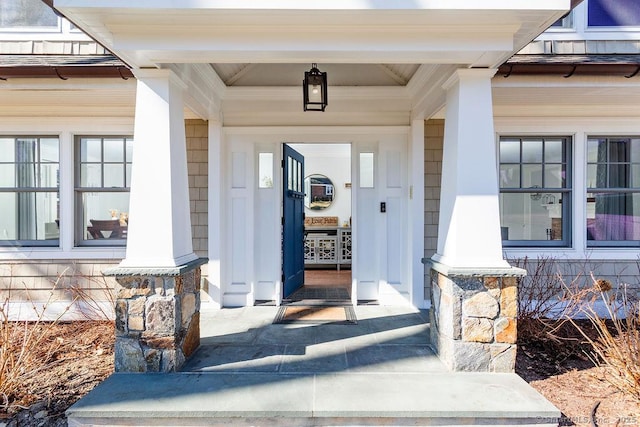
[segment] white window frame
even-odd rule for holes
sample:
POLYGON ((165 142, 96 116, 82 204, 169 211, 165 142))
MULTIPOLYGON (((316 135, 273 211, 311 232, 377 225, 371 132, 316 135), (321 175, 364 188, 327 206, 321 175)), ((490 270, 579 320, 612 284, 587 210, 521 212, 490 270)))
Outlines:
MULTIPOLYGON (((126 186, 126 179, 123 187, 82 187, 80 182, 81 174, 79 168, 82 163, 80 156, 80 147, 82 139, 100 139, 102 145, 106 139, 122 140, 124 149, 127 140, 133 140, 133 136, 129 135, 76 135, 74 139, 74 198, 75 220, 74 225, 76 246, 126 246, 126 239, 114 239, 110 238, 90 239, 86 237, 88 224, 85 224, 83 217, 83 194, 88 193, 130 193, 130 187, 126 186)), ((126 166, 129 163, 125 157, 122 162, 111 163, 107 162, 103 159, 99 162, 91 164, 100 164, 102 170, 101 174, 104 178, 104 166, 110 164, 121 164, 125 167, 123 172, 127 175, 126 166)))
MULTIPOLYGON (((12 246, 33 247, 59 247, 60 241, 60 236, 56 239, 32 239, 28 240, 24 239, 0 240, 0 247, 12 246)), ((60 196, 60 184, 55 191, 53 187, 41 187, 37 185, 26 188, 21 188, 16 185, 13 189, 4 186, 0 192, 1 194, 10 193, 16 194, 20 192, 37 193, 49 193, 56 194, 59 202, 60 196)), ((40 140, 49 138, 58 140, 58 169, 60 174, 60 138, 56 135, 13 134, 13 135, 0 134, 0 138, 14 139, 14 143, 19 139, 34 139, 38 140, 38 153, 40 153, 40 140)), ((41 163, 41 158, 33 160, 35 164, 39 165, 47 163, 41 163)), ((60 229, 59 224, 60 219, 58 215, 58 230, 60 229)))
MULTIPOLYGON (((500 149, 500 142, 504 139, 518 139, 522 145, 522 141, 532 139, 561 139, 565 141, 564 153, 566 156, 566 166, 565 170, 566 176, 566 186, 559 189, 552 189, 552 187, 540 187, 538 193, 548 192, 555 193, 559 192, 564 194, 562 209, 562 222, 563 238, 556 240, 503 240, 503 246, 516 248, 537 247, 551 248, 556 247, 561 247, 570 248, 572 244, 573 213, 572 203, 573 197, 572 195, 575 190, 575 185, 573 181, 573 140, 570 135, 540 134, 539 135, 533 134, 522 135, 516 134, 503 134, 498 136, 497 140, 498 166, 503 165, 499 157, 500 149)), ((527 194, 532 193, 536 190, 529 188, 500 188, 500 194, 527 194)), ((523 164, 522 160, 518 163, 521 170, 523 164)), ((542 161, 541 165, 543 166, 547 163, 542 161)), ((544 196, 540 194, 541 199, 544 196)))
MULTIPOLYGON (((587 247, 591 248, 612 247, 636 248, 640 247, 640 240, 587 240, 587 247)), ((588 134, 586 140, 587 144, 590 139, 604 139, 608 140, 623 139, 638 139, 639 135, 631 135, 609 134, 605 135, 597 134, 588 134)), ((587 194, 594 193, 602 193, 615 194, 624 188, 617 189, 608 187, 588 187, 588 177, 585 183, 584 190, 587 194)), ((624 193, 635 193, 640 194, 640 187, 624 187, 627 191, 624 193)), ((588 158, 586 158, 585 161, 587 166, 589 165, 588 158)), ((608 165, 613 162, 608 161, 603 163, 608 165)), ((631 163, 630 158, 628 163, 631 163)))

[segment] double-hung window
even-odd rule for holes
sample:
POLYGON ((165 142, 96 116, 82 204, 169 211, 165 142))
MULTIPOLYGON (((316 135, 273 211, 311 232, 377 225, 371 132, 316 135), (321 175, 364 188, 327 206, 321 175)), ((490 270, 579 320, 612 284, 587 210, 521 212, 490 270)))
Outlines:
POLYGON ((23 246, 59 246, 59 139, 55 137, 29 136, 0 137, 0 204, 2 212, 0 216, 0 245, 23 246))
POLYGON ((125 245, 127 236, 132 149, 133 140, 129 137, 106 137, 85 136, 76 138, 75 151, 76 155, 75 186, 76 210, 76 242, 80 245, 109 246, 125 245))
POLYGON ((571 184, 571 145, 569 137, 500 137, 499 146, 500 163, 499 170, 501 229, 504 246, 570 246, 571 184))
POLYGON ((587 144, 588 148, 587 173, 587 241, 589 246, 640 246, 640 137, 590 137, 587 144))

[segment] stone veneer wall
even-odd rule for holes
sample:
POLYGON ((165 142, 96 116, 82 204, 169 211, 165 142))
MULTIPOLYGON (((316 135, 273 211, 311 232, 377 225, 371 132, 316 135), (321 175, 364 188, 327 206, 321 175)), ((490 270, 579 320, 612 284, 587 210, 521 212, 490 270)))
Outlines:
POLYGON ((517 331, 517 276, 488 276, 480 277, 447 275, 431 269, 431 296, 432 306, 430 311, 431 333, 431 342, 440 358, 451 371, 491 372, 514 372, 515 366, 517 331))
MULTIPOLYGON (((440 119, 433 119, 425 121, 425 199, 424 206, 425 212, 424 216, 425 238, 424 257, 428 259, 436 253, 439 217, 441 179, 443 150, 444 128, 444 120, 440 119)), ((426 268, 425 273, 425 289, 424 291, 425 299, 429 299, 429 291, 430 285, 429 272, 426 268)))
POLYGON ((199 266, 188 271, 172 275, 150 272, 118 275, 116 279, 118 283, 117 290, 115 325, 116 334, 115 349, 115 371, 120 372, 176 372, 200 344, 200 270, 199 266))

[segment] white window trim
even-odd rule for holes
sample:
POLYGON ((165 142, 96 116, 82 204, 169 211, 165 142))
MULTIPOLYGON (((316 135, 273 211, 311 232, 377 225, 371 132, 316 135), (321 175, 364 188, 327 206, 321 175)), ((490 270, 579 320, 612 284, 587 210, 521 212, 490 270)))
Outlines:
POLYGON ((571 247, 565 248, 546 248, 542 247, 522 248, 504 247, 503 252, 507 258, 524 258, 551 257, 559 259, 581 259, 634 261, 638 259, 638 247, 587 247, 586 230, 586 169, 587 161, 586 142, 589 135, 640 135, 640 124, 636 118, 620 118, 616 120, 609 117, 596 118, 588 117, 581 118, 567 117, 550 117, 528 118, 524 120, 520 118, 496 117, 494 121, 497 142, 502 135, 536 136, 556 136, 560 135, 571 136, 573 140, 572 161, 573 182, 572 229, 571 247))

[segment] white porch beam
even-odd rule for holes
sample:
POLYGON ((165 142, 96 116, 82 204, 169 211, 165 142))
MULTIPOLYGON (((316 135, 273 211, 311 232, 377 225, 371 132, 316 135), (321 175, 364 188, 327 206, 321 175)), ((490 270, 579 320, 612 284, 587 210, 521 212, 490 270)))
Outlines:
POLYGON ((422 64, 407 85, 407 91, 410 95, 411 99, 411 120, 430 118, 445 105, 446 99, 446 92, 443 85, 460 66, 452 65, 444 65, 422 64))
POLYGON ((130 199, 130 215, 126 256, 119 266, 131 268, 149 267, 156 268, 180 266, 197 259, 192 247, 185 133, 182 94, 185 86, 171 70, 136 70, 137 84, 133 157, 130 199))
POLYGON ((494 133, 491 88, 491 79, 495 73, 496 69, 467 69, 457 71, 444 86, 447 93, 447 103, 445 127, 437 253, 433 256, 433 260, 454 269, 508 269, 510 265, 503 259, 500 227, 498 177, 496 158, 496 145, 494 133))
POLYGON ((186 106, 203 120, 207 120, 211 117, 215 117, 219 115, 226 89, 226 86, 217 74, 209 64, 167 64, 166 68, 171 69, 185 85, 184 98, 184 102, 186 106))

